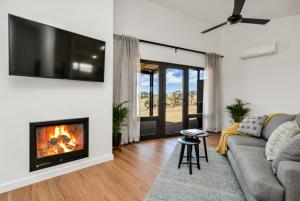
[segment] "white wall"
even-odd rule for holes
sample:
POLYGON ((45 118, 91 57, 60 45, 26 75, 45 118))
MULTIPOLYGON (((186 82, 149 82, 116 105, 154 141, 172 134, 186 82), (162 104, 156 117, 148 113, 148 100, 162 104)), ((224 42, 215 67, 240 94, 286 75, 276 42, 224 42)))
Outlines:
MULTIPOLYGON (((300 83, 300 15, 297 15, 273 20, 265 26, 238 24, 224 29, 222 35, 221 53, 224 54, 221 76, 222 94, 222 102, 223 108, 228 104, 232 103, 235 98, 240 98, 245 101, 251 103, 252 113, 254 115, 268 114, 274 112, 299 113, 300 109, 299 105, 300 97, 299 89, 300 83), (241 60, 239 56, 241 51, 247 48, 259 46, 271 42, 277 42, 278 46, 278 53, 274 55, 254 58, 246 60, 241 60)), ((228 126, 228 119, 226 114, 224 114, 224 125, 228 126)))
MULTIPOLYGON (((219 31, 204 35, 200 33, 210 26, 200 21, 195 18, 170 10, 166 8, 145 0, 114 0, 114 34, 124 34, 136 37, 141 39, 183 47, 198 50, 210 52, 218 52, 220 44, 220 35, 219 31)), ((173 49, 141 43, 141 57, 144 59, 189 65, 204 67, 204 55, 182 51, 175 52, 173 49)))
MULTIPOLYGON (((300 97, 297 93, 297 86, 300 82, 298 77, 300 73, 299 61, 300 43, 299 35, 300 29, 299 16, 292 16, 273 20, 266 26, 239 24, 232 26, 228 26, 222 29, 203 35, 200 32, 210 26, 196 19, 160 6, 144 0, 114 0, 114 33, 119 34, 124 34, 147 40, 180 46, 188 48, 212 52, 219 52, 225 56, 222 60, 221 82, 222 88, 222 109, 226 105, 232 103, 236 97, 251 103, 252 114, 263 114, 273 112, 278 112, 297 113, 297 103, 300 97), (256 58, 245 60, 241 60, 239 56, 241 51, 247 48, 262 45, 270 42, 277 42, 278 46, 278 53, 275 55, 256 58)), ((146 59, 197 66, 204 66, 204 57, 203 55, 180 51, 176 53, 172 49, 141 43, 141 58, 146 59)), ((224 125, 229 126, 229 120, 224 111, 224 125)))
POLYGON ((20 1, 16 0, 1 0, 0 5, 0 103, 0 139, 0 193, 24 185, 71 171, 80 168, 99 163, 113 158, 111 145, 112 103, 112 51, 113 29, 113 1, 109 0, 79 0, 75 1, 61 0, 24 0, 20 1), (8 13, 27 18, 84 35, 106 41, 106 45, 105 82, 103 83, 50 79, 8 76, 8 13), (29 173, 29 122, 74 118, 80 117, 90 117, 90 156, 89 158, 29 173))

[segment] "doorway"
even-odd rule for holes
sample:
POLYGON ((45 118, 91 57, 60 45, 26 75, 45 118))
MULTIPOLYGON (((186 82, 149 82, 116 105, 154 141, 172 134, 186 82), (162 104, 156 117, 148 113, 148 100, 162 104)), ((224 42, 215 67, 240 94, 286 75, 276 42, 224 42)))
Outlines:
POLYGON ((145 60, 141 60, 140 93, 140 98, 139 105, 141 121, 141 140, 175 136, 179 134, 180 130, 190 128, 202 128, 203 95, 204 75, 204 69, 200 67, 197 67, 145 60))

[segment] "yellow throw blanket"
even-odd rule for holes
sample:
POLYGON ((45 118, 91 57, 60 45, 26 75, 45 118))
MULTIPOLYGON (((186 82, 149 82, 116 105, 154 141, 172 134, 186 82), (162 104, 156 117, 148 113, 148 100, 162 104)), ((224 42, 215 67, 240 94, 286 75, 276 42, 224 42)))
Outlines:
POLYGON ((238 134, 237 129, 238 129, 240 124, 238 123, 233 123, 231 127, 227 129, 225 129, 222 131, 220 140, 218 145, 216 149, 217 152, 221 154, 226 155, 227 153, 228 148, 227 145, 227 140, 228 136, 235 135, 237 135, 238 134))
MULTIPOLYGON (((227 145, 227 138, 232 135, 239 135, 238 131, 236 130, 238 129, 240 124, 238 123, 233 123, 233 125, 229 128, 222 131, 219 143, 216 149, 217 152, 221 154, 226 155, 227 153, 228 148, 227 145)), ((273 113, 269 115, 268 116, 265 122, 264 123, 265 126, 275 115, 281 114, 283 113, 273 113)))

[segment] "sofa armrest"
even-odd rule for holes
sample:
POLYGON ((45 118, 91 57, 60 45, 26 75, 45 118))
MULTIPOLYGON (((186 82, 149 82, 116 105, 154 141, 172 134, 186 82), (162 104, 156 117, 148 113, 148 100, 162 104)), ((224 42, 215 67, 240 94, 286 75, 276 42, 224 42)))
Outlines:
POLYGON ((278 168, 277 177, 280 182, 283 186, 285 190, 285 201, 291 201, 300 200, 300 162, 290 161, 281 161, 279 164, 278 168))

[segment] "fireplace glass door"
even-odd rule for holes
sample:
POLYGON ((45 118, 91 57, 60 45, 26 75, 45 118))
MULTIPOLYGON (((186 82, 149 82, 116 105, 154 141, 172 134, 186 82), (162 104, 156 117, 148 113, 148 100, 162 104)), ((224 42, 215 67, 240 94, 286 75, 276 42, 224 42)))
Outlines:
POLYGON ((69 124, 71 125, 48 126, 36 127, 36 137, 37 155, 37 159, 41 158, 61 154, 81 150, 84 148, 84 128, 83 124, 69 124))
POLYGON ((79 119, 74 119, 64 120, 45 122, 34 123, 30 123, 30 171, 36 170, 66 162, 76 160, 88 156, 88 118, 83 118, 79 119))

